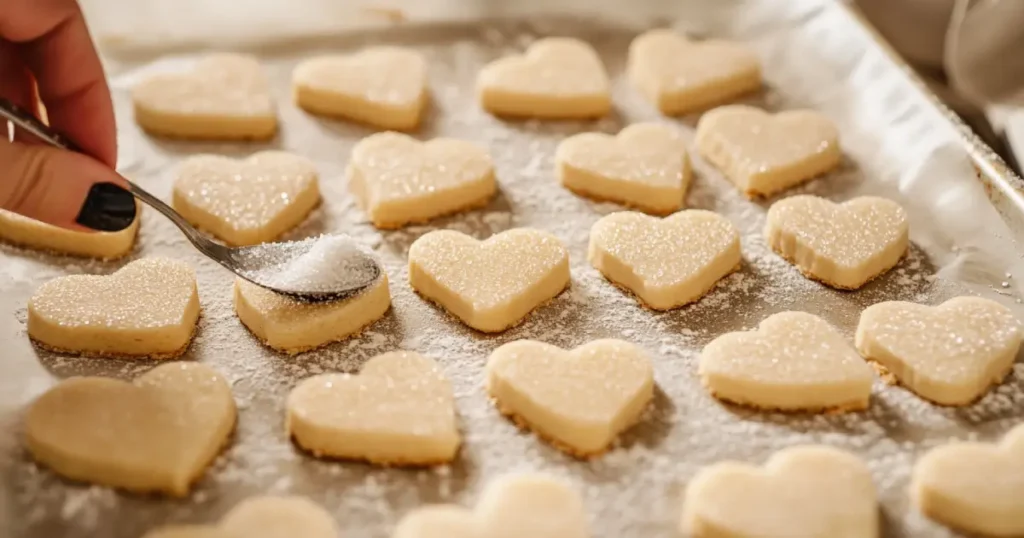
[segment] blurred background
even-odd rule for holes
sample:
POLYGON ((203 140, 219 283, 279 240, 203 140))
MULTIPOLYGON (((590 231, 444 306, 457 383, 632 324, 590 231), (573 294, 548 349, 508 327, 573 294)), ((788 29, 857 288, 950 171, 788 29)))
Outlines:
MULTIPOLYGON (((849 3, 918 73, 928 85, 1019 173, 1024 155, 1024 0, 833 0, 849 3)), ((108 53, 173 42, 186 43, 201 36, 218 36, 227 41, 243 41, 267 34, 286 34, 296 32, 328 32, 350 26, 385 25, 410 20, 427 20, 439 12, 458 12, 465 17, 487 18, 511 12, 523 14, 533 5, 580 13, 598 13, 604 4, 616 4, 621 0, 519 0, 509 3, 493 0, 234 0, 80 0, 100 47, 108 53)), ((647 0, 630 7, 637 20, 683 0, 647 0)))

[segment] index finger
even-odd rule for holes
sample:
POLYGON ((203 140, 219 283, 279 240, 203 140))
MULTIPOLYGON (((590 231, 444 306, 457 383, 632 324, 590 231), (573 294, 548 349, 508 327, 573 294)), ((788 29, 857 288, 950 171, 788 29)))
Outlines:
POLYGON ((36 79, 39 97, 45 106, 51 126, 71 139, 83 150, 111 167, 116 165, 116 127, 109 90, 99 58, 94 47, 81 11, 75 0, 6 0, 0 14, 0 38, 16 43, 23 55, 22 60, 36 79))

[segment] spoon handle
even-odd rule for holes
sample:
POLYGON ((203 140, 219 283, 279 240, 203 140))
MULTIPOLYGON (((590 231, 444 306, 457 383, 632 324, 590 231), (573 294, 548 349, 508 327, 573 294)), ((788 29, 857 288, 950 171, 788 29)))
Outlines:
MULTIPOLYGON (((73 142, 40 121, 30 112, 4 98, 0 98, 0 115, 10 121, 18 128, 30 133, 41 140, 55 147, 71 151, 80 152, 80 150, 73 142)), ((124 178, 129 187, 129 191, 138 199, 155 209, 166 217, 182 231, 193 245, 205 254, 216 257, 223 253, 211 251, 220 246, 207 240, 173 208, 132 181, 124 178)))

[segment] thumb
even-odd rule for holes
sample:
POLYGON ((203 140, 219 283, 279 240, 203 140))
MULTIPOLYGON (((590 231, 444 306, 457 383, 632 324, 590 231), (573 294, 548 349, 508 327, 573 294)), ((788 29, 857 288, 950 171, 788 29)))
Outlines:
POLYGON ((133 196, 127 189, 127 182, 110 168, 89 156, 48 146, 0 141, 0 208, 56 226, 79 231, 100 231, 111 232, 125 229, 135 220, 136 204, 133 196))

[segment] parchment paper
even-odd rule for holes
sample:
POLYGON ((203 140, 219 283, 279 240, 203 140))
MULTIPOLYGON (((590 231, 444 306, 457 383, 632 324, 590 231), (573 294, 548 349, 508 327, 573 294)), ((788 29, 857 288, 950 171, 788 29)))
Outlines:
POLYGON ((956 294, 976 293, 1001 300, 1024 319, 1018 292, 1020 251, 999 214, 990 204, 954 129, 839 6, 829 1, 562 3, 562 11, 591 6, 573 16, 546 14, 539 2, 442 2, 396 27, 359 30, 316 0, 290 1, 277 27, 263 2, 231 8, 230 21, 189 23, 169 12, 145 24, 129 17, 133 34, 111 23, 97 36, 106 46, 119 121, 122 171, 167 200, 179 161, 200 151, 242 156, 266 148, 282 148, 311 157, 319 166, 324 205, 290 239, 328 231, 349 233, 376 247, 392 280, 393 310, 358 338, 290 359, 259 346, 232 313, 229 274, 192 250, 171 224, 151 211, 145 213, 138 248, 128 260, 100 263, 0 246, 0 478, 0 536, 47 538, 94 536, 134 538, 162 522, 211 522, 248 495, 271 493, 306 494, 334 513, 348 537, 385 537, 404 512, 429 501, 472 504, 489 479, 505 471, 540 470, 569 478, 584 496, 596 537, 675 537, 684 485, 699 467, 726 458, 760 463, 779 448, 799 443, 827 443, 861 454, 875 474, 887 536, 953 536, 913 511, 905 491, 912 464, 923 451, 954 438, 995 439, 1018 422, 1024 407, 1020 365, 1004 384, 973 406, 957 409, 935 407, 898 388, 877 383, 869 411, 824 417, 762 413, 721 405, 704 392, 695 374, 700 347, 724 332, 751 327, 773 312, 801 309, 824 317, 851 337, 862 308, 889 298, 936 303, 956 294), (589 227, 619 205, 586 201, 560 188, 553 175, 553 150, 566 135, 592 130, 612 133, 637 120, 667 121, 692 135, 697 116, 663 119, 622 80, 626 48, 639 29, 670 24, 696 36, 726 37, 748 42, 763 59, 768 87, 750 102, 775 110, 808 106, 829 115, 839 125, 847 158, 840 171, 783 195, 809 191, 838 201, 866 193, 895 197, 910 211, 913 247, 899 267, 856 293, 838 292, 809 281, 767 249, 760 233, 770 201, 750 202, 694 154, 696 177, 687 205, 719 211, 741 229, 745 266, 696 305, 668 313, 651 313, 608 283, 585 261, 589 227), (233 442, 185 501, 143 497, 64 481, 32 463, 19 442, 24 405, 61 378, 86 373, 131 378, 154 364, 57 356, 33 348, 24 331, 26 301, 41 282, 68 273, 110 273, 131 259, 160 255, 186 260, 197 270, 203 311, 197 338, 184 359, 206 362, 228 377, 241 410, 233 442), (372 229, 347 192, 343 172, 350 148, 371 129, 308 116, 289 102, 289 75, 296 62, 317 53, 356 49, 370 43, 407 44, 429 58, 433 103, 420 137, 455 136, 486 144, 495 160, 502 193, 484 209, 388 233, 372 229), (355 371, 371 356, 400 347, 438 358, 454 385, 465 445, 457 463, 436 469, 412 471, 316 460, 295 450, 283 432, 283 399, 298 380, 323 371, 355 371), (578 462, 514 427, 493 409, 482 390, 482 368, 491 349, 515 339, 533 338, 568 348, 602 336, 638 342, 652 354, 659 391, 646 420, 623 436, 621 447, 594 461, 578 462), (407 286, 406 253, 411 241, 434 228, 453 228, 481 238, 520 225, 545 229, 560 237, 571 251, 573 287, 520 326, 496 337, 475 333, 418 298, 407 286), (142 135, 132 121, 128 90, 143 74, 187 69, 204 47, 247 49, 261 56, 278 100, 282 134, 270 144, 206 144, 156 140, 142 135), (597 47, 614 79, 615 114, 596 122, 502 122, 480 111, 473 95, 474 75, 483 64, 545 35, 573 35, 597 47))

